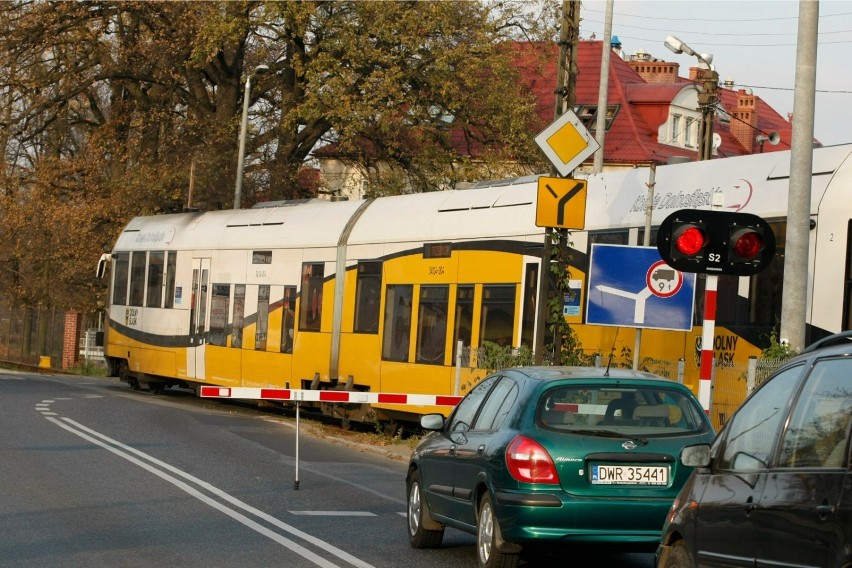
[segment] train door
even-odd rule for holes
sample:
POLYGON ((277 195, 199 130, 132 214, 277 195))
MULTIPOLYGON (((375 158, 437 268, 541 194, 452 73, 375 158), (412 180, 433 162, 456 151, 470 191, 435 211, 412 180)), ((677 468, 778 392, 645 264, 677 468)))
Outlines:
POLYGON ((206 350, 206 332, 209 328, 208 297, 208 282, 210 270, 210 258, 193 258, 191 307, 190 314, 190 346, 187 352, 187 363, 188 377, 202 380, 206 378, 205 360, 206 350))

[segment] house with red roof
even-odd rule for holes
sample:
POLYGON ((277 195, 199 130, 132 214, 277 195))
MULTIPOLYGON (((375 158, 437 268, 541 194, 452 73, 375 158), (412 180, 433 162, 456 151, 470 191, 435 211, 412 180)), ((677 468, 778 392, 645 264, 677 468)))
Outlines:
MULTIPOLYGON (((575 103, 574 112, 594 137, 599 109, 599 90, 603 49, 610 49, 603 159, 603 170, 641 167, 697 159, 701 111, 697 98, 703 87, 703 68, 691 67, 686 77, 680 77, 680 64, 658 59, 640 50, 628 56, 617 45, 595 40, 580 40, 577 46, 577 73, 574 80, 575 103)), ((721 82, 717 88, 717 109, 713 127, 714 139, 712 159, 790 149, 792 123, 747 89, 737 89, 732 82, 721 82)), ((522 80, 534 97, 540 122, 530 136, 535 136, 554 120, 559 49, 555 44, 517 42, 513 46, 522 80)), ((363 194, 363 177, 337 157, 333 148, 327 147, 316 153, 320 166, 320 179, 328 193, 356 198, 363 194)), ((464 137, 458 136, 457 149, 460 155, 472 156, 476 152, 464 144, 464 137)), ((591 172, 594 160, 591 156, 577 170, 591 172)))
MULTIPOLYGON (((699 130, 701 114, 697 97, 703 87, 703 68, 691 67, 687 77, 680 77, 680 64, 655 58, 641 50, 629 56, 621 56, 617 50, 601 41, 588 40, 578 42, 574 111, 591 133, 596 134, 602 50, 606 47, 613 49, 610 55, 603 160, 604 170, 697 159, 699 130)), ((717 110, 713 126, 714 138, 713 159, 768 151, 789 150, 793 125, 759 97, 728 82, 719 84, 717 90, 717 110)), ((543 70, 540 77, 522 70, 538 99, 543 113, 549 108, 552 122, 555 102, 556 54, 551 68, 543 70)), ((589 158, 580 169, 590 170, 594 159, 589 158)))

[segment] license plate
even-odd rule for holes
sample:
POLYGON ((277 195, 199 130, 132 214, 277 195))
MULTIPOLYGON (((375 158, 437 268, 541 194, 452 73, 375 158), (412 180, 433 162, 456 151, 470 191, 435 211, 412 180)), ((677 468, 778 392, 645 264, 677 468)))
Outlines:
POLYGON ((665 466, 608 465, 593 465, 592 470, 592 484, 613 485, 668 485, 669 468, 665 466))

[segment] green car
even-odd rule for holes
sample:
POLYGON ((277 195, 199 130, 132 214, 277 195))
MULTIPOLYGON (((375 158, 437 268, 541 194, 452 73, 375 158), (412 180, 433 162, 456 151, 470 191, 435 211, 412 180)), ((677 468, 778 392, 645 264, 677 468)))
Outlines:
POLYGON ((479 566, 516 566, 523 546, 540 544, 624 546, 639 551, 653 551, 660 542, 662 527, 671 504, 692 470, 678 461, 682 447, 712 442, 715 434, 704 410, 692 392, 685 385, 647 373, 618 369, 561 367, 530 367, 499 371, 487 377, 468 393, 446 420, 439 413, 422 416, 421 425, 431 432, 417 445, 410 462, 407 477, 409 543, 415 548, 439 547, 446 525, 476 535, 479 566))

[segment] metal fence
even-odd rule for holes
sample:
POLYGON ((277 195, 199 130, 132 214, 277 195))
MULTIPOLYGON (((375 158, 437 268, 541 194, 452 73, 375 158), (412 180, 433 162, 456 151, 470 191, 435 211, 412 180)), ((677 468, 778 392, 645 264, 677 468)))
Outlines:
MULTIPOLYGON (((0 298, 0 361, 36 366, 43 363, 42 358, 50 358, 50 367, 57 368, 61 366, 64 344, 66 310, 58 308, 36 308, 18 305, 0 298)), ((90 357, 93 362, 99 360, 95 349, 85 350, 86 338, 92 339, 99 322, 96 315, 83 315, 80 330, 91 330, 91 335, 82 332, 80 358, 84 361, 90 357)))

